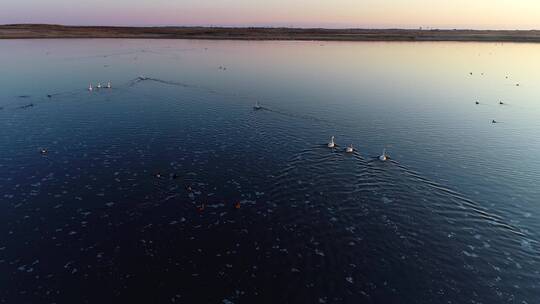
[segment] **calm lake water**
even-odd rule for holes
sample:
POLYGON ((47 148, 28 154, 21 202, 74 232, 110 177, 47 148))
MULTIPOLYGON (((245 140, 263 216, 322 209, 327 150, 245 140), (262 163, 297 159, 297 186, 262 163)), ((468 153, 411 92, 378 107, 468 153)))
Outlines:
POLYGON ((268 42, 90 39, 86 40, 2 40, 0 48, 0 303, 526 303, 540 303, 540 45, 483 43, 268 42), (87 91, 87 86, 110 81, 113 87, 87 91), (391 158, 384 163, 377 158, 385 147, 391 158), (336 149, 326 147, 331 135, 336 137, 336 149), (352 155, 343 151, 351 142, 357 150, 352 155), (263 109, 253 110, 257 100, 263 109))

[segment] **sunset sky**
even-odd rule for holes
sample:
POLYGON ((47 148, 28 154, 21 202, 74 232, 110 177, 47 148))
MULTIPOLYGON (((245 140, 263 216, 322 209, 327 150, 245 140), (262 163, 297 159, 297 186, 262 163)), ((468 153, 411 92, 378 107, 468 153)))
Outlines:
POLYGON ((18 0, 4 2, 0 10, 0 24, 17 23, 48 23, 78 25, 205 25, 228 26, 281 26, 314 27, 415 28, 420 27, 451 28, 500 29, 540 29, 540 0, 303 0, 107 0, 78 1, 71 0, 18 0))

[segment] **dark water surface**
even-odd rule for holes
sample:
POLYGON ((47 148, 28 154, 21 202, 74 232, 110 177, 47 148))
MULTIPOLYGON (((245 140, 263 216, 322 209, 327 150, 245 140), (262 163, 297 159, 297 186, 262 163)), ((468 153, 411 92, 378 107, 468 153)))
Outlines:
POLYGON ((0 40, 0 303, 540 303, 540 44, 418 43, 258 42, 90 39, 86 40, 0 40), (87 86, 112 81, 113 88, 88 91, 87 86), (383 163, 376 158, 385 147, 392 159, 383 163), (337 149, 325 147, 331 135, 336 135, 337 149), (355 154, 344 154, 344 147, 353 142, 355 154), (264 108, 253 110, 256 99, 264 108))

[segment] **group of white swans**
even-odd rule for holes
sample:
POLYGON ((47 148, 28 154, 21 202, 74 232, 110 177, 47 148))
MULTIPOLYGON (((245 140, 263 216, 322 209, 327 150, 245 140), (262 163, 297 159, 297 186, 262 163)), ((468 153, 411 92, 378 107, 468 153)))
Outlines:
MULTIPOLYGON (((98 83, 96 87, 96 89, 100 89, 104 87, 105 88, 110 89, 112 88, 111 83, 110 81, 109 81, 106 86, 102 86, 101 83, 98 83)), ((94 88, 91 83, 88 88, 88 91, 93 91, 94 89, 94 88)))
MULTIPOLYGON (((389 158, 389 157, 386 153, 386 148, 385 150, 384 148, 382 153, 378 158, 379 160, 384 161, 388 160, 389 158)), ((334 148, 336 147, 336 144, 334 140, 336 138, 333 136, 332 135, 330 141, 327 145, 328 147, 333 149, 334 148)), ((345 152, 348 153, 352 153, 354 152, 354 148, 352 144, 351 144, 345 148, 345 152)))
MULTIPOLYGON (((384 148, 382 153, 378 158, 379 160, 384 161, 388 160, 390 158, 389 157, 386 153, 386 148, 385 150, 384 148)), ((327 145, 328 147, 333 149, 334 148, 336 147, 335 140, 334 142, 335 137, 333 136, 332 136, 330 141, 327 145)), ((352 144, 350 144, 350 145, 346 147, 345 152, 348 153, 352 153, 354 152, 354 148, 352 144)), ((262 109, 262 106, 256 101, 254 107, 253 105, 254 110, 258 110, 262 109)))

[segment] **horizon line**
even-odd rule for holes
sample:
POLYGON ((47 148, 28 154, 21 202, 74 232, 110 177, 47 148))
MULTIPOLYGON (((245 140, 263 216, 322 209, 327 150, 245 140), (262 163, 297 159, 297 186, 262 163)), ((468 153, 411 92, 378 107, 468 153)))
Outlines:
POLYGON ((374 27, 340 27, 294 26, 272 25, 87 25, 67 24, 45 23, 8 23, 6 24, 0 24, 0 26, 51 26, 74 27, 92 27, 115 28, 220 28, 229 29, 233 28, 240 29, 256 29, 260 28, 271 29, 307 29, 330 30, 411 30, 434 31, 539 31, 540 29, 496 29, 474 28, 460 28, 422 27, 374 27))

